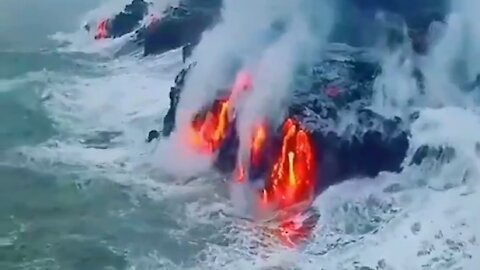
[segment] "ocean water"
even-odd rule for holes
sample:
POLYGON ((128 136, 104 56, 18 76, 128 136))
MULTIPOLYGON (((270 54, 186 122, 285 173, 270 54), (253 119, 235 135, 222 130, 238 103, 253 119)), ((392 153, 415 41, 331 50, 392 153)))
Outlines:
MULTIPOLYGON (((454 55, 466 60, 472 74, 480 70, 474 60, 480 53, 474 42, 480 35, 480 24, 475 20, 480 7, 474 0, 461 0, 450 20, 445 37, 429 57, 420 60, 432 86, 423 98, 417 98, 411 88, 408 61, 396 65, 399 55, 385 53, 383 66, 387 72, 377 80, 375 110, 383 114, 421 112, 420 118, 411 127, 411 156, 416 148, 423 144, 452 146, 456 151, 456 160, 446 164, 433 162, 421 167, 409 167, 400 174, 384 173, 374 179, 356 179, 328 189, 314 203, 321 215, 320 223, 308 245, 296 251, 285 248, 253 225, 230 217, 232 207, 224 180, 215 176, 201 177, 188 181, 167 176, 161 168, 184 165, 166 144, 145 144, 145 135, 151 128, 158 128, 169 103, 168 92, 174 77, 182 67, 180 51, 174 51, 158 56, 143 58, 137 53, 114 56, 125 40, 95 43, 80 29, 83 22, 114 13, 128 1, 63 1, 59 0, 31 1, 2 0, 0 7, 0 269, 53 269, 70 270, 122 269, 135 270, 162 269, 398 269, 477 269, 480 262, 480 223, 478 185, 480 118, 476 93, 462 93, 447 80, 454 55)), ((250 16, 237 16, 231 9, 225 13, 238 23, 250 16)), ((230 6, 243 13, 253 1, 230 6)), ((213 31, 206 39, 218 40, 219 34, 213 31)), ((278 5, 279 14, 289 5, 278 5)))

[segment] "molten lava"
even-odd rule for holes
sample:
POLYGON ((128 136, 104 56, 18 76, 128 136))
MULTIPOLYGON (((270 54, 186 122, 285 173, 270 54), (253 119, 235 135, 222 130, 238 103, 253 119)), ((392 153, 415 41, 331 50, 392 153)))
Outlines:
MULTIPOLYGON (((246 164, 239 162, 236 169, 234 179, 240 183, 245 183, 252 168, 262 170, 270 168, 264 188, 259 191, 258 196, 260 204, 258 208, 260 214, 268 213, 273 210, 277 215, 276 219, 281 224, 271 232, 288 246, 294 247, 297 243, 307 239, 315 226, 318 218, 298 224, 291 219, 309 208, 314 197, 316 172, 314 148, 309 134, 293 119, 287 119, 283 126, 281 145, 278 149, 278 156, 274 156, 273 163, 269 156, 269 150, 273 144, 266 125, 262 123, 255 127, 251 137, 250 146, 250 162, 246 164)), ((251 76, 247 73, 239 73, 228 97, 222 100, 216 100, 208 111, 195 115, 189 130, 189 141, 194 148, 206 154, 213 154, 218 151, 228 137, 232 135, 230 131, 235 119, 235 109, 244 91, 252 87, 251 76)))
POLYGON ((283 129, 283 139, 280 153, 274 164, 269 178, 266 183, 265 187, 262 191, 262 201, 265 207, 273 207, 279 210, 291 208, 303 203, 310 203, 314 195, 316 169, 315 166, 314 152, 311 140, 308 134, 292 119, 288 119, 284 124, 283 129))
POLYGON ((225 100, 216 101, 210 110, 205 113, 207 114, 197 114, 194 118, 190 132, 190 141, 195 148, 200 151, 209 154, 215 153, 220 147, 227 136, 232 123, 235 104, 243 92, 244 91, 251 88, 252 83, 252 79, 249 73, 242 72, 238 74, 232 89, 230 96, 225 100))
POLYGON ((107 19, 102 21, 101 21, 99 25, 98 24, 97 33, 95 36, 95 39, 103 39, 108 38, 108 26, 109 20, 107 19))
MULTIPOLYGON (((267 130, 266 126, 262 124, 257 126, 251 139, 250 160, 249 166, 259 167, 263 161, 264 155, 265 145, 267 141, 267 130)), ((241 183, 245 182, 246 178, 248 177, 246 174, 244 165, 241 160, 237 165, 236 172, 236 180, 241 183)))

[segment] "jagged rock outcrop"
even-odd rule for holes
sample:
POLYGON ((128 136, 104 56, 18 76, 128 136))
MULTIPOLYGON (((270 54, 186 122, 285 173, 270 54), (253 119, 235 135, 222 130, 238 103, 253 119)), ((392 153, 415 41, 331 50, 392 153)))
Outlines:
POLYGON ((125 7, 124 11, 116 15, 111 21, 109 31, 111 37, 116 38, 124 35, 132 31, 136 28, 140 26, 140 23, 143 19, 148 13, 149 4, 142 0, 134 0, 125 7))
MULTIPOLYGON (((214 26, 220 19, 220 13, 222 5, 222 0, 204 0, 200 1, 186 0, 181 0, 179 6, 169 6, 163 13, 161 18, 157 18, 152 15, 151 20, 146 22, 146 26, 141 24, 148 14, 151 3, 148 3, 143 0, 134 0, 129 4, 122 11, 111 18, 107 18, 101 21, 95 29, 89 24, 85 25, 85 29, 89 31, 93 30, 96 32, 95 39, 118 38, 134 31, 135 31, 132 41, 125 47, 143 47, 144 55, 156 54, 160 54, 173 49, 183 47, 183 52, 184 60, 190 55, 193 49, 199 42, 204 31, 214 26)), ((126 49, 122 51, 130 51, 126 49)))
MULTIPOLYGON (((284 117, 296 119, 311 135, 318 153, 318 162, 321 182, 318 186, 319 190, 348 178, 365 176, 372 177, 383 171, 397 172, 401 170, 409 145, 408 124, 413 119, 401 119, 397 117, 388 119, 368 109, 372 99, 374 78, 381 72, 380 59, 371 51, 337 44, 331 46, 319 63, 313 66, 305 81, 294 89, 284 117)), ((446 12, 445 3, 434 3, 428 0, 421 1, 416 12, 409 10, 409 4, 396 1, 386 3, 373 0, 360 3, 355 0, 344 0, 363 10, 382 10, 399 15, 407 27, 407 37, 402 31, 401 23, 389 26, 386 45, 392 47, 404 42, 406 38, 411 38, 414 52, 425 53, 427 49, 424 44, 429 26, 432 21, 442 21, 446 12)), ((153 36, 150 40, 161 51, 167 50, 169 45, 189 44, 184 51, 186 55, 201 38, 202 29, 207 29, 219 19, 220 0, 216 0, 207 8, 201 8, 198 12, 191 8, 182 11, 179 15, 180 21, 167 22, 160 31, 172 32, 174 28, 183 29, 182 26, 172 26, 182 20, 188 25, 198 19, 202 27, 180 31, 189 37, 185 39, 174 33, 171 40, 168 35, 157 40, 153 36), (190 20, 187 14, 192 14, 190 20)), ((170 92, 170 107, 164 119, 162 135, 168 137, 175 128, 175 115, 186 77, 194 65, 190 65, 179 73, 170 92)), ((234 124, 227 138, 219 150, 216 165, 217 169, 226 173, 232 172, 236 165, 238 141, 234 124)), ((266 170, 262 167, 251 171, 249 175, 254 177, 262 177, 266 170)), ((418 69, 411 75, 417 79, 419 90, 422 86, 422 76, 418 69)), ((418 153, 411 162, 416 164, 422 160, 422 149, 418 153)), ((278 145, 279 137, 272 136, 272 152, 278 145)), ((159 51, 148 49, 145 54, 159 51)), ((280 134, 280 130, 273 130, 273 134, 280 134)))
MULTIPOLYGON (((448 3, 444 0, 435 1, 429 0, 422 0, 417 2, 393 0, 394 1, 372 0, 361 1, 357 0, 344 0, 339 2, 343 11, 331 36, 333 42, 344 42, 356 46, 369 46, 378 41, 378 37, 383 34, 387 34, 387 42, 392 48, 409 39, 415 52, 423 54, 428 51, 429 38, 428 33, 431 23, 444 21, 448 8, 448 3), (377 17, 380 11, 386 14, 383 19, 377 17), (361 29, 357 25, 362 25, 361 29)), ((160 19, 156 19, 144 26, 140 26, 140 22, 144 19, 148 12, 149 4, 143 0, 134 0, 131 4, 127 5, 124 10, 112 18, 101 22, 99 29, 106 29, 98 34, 104 38, 117 38, 133 31, 138 28, 133 42, 144 48, 144 55, 159 54, 172 49, 184 47, 184 58, 188 57, 194 47, 199 42, 204 31, 212 27, 221 20, 222 0, 181 0, 179 6, 171 6, 166 9, 160 19)), ((87 31, 91 27, 86 25, 87 31)))

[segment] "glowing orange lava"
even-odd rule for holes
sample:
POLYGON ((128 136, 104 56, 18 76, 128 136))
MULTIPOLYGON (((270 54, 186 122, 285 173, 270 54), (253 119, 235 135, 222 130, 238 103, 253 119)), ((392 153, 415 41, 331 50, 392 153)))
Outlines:
POLYGON ((280 154, 275 163, 265 187, 262 191, 262 201, 264 206, 271 207, 278 209, 287 209, 303 203, 309 203, 313 198, 316 172, 313 147, 309 135, 303 130, 299 126, 294 120, 288 118, 283 127, 283 139, 280 154))
POLYGON ((260 164, 262 156, 262 152, 264 151, 264 147, 267 139, 267 133, 265 125, 259 125, 255 130, 254 135, 252 140, 251 155, 251 161, 254 166, 258 166, 260 164))
POLYGON ((218 101, 204 116, 196 115, 189 133, 190 141, 197 150, 209 154, 216 152, 221 146, 227 135, 233 120, 233 111, 235 104, 242 93, 246 90, 251 88, 252 82, 251 76, 247 73, 241 71, 238 75, 232 88, 230 96, 226 100, 218 101))
POLYGON ((109 20, 107 19, 102 21, 101 21, 99 25, 98 26, 97 31, 97 35, 96 33, 95 39, 104 39, 108 37, 108 26, 109 20))

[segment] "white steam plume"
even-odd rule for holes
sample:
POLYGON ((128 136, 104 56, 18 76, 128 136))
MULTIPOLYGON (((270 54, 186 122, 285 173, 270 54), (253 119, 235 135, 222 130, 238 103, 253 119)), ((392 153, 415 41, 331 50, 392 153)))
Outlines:
POLYGON ((291 18, 292 11, 297 6, 299 1, 289 1, 245 0, 241 1, 231 0, 225 0, 222 15, 222 21, 213 29, 204 33, 202 40, 193 53, 193 57, 197 62, 197 66, 188 76, 179 105, 179 111, 184 111, 185 115, 179 115, 176 123, 178 127, 184 126, 190 119, 193 113, 197 112, 200 108, 214 99, 219 89, 226 87, 230 84, 235 73, 238 68, 258 57, 271 40, 267 37, 272 32, 271 25, 291 18))
POLYGON ((459 85, 455 83, 454 75, 456 67, 455 66, 459 58, 459 54, 462 47, 460 18, 455 14, 451 14, 448 19, 444 30, 443 35, 438 44, 433 47, 430 53, 422 64, 422 70, 425 74, 426 92, 426 98, 427 106, 435 107, 449 105, 461 105, 465 96, 459 92, 459 85))

